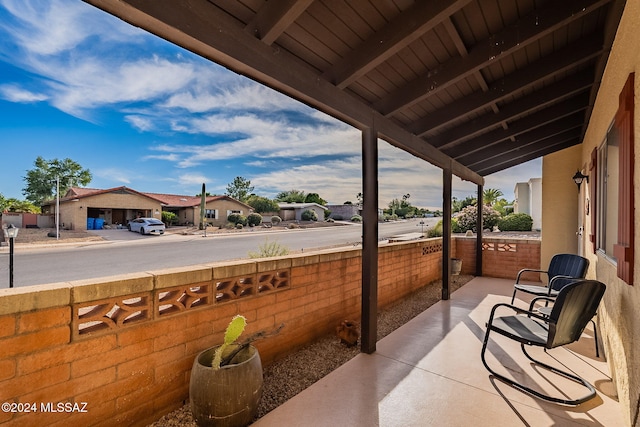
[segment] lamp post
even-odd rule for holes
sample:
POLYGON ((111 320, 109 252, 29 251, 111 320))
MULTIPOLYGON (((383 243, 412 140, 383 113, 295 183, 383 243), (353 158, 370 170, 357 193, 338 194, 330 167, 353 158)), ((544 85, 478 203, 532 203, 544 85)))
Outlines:
POLYGON ((6 228, 4 229, 5 237, 9 239, 9 287, 13 289, 13 266, 14 244, 14 240, 18 234, 19 228, 16 228, 12 223, 6 228))

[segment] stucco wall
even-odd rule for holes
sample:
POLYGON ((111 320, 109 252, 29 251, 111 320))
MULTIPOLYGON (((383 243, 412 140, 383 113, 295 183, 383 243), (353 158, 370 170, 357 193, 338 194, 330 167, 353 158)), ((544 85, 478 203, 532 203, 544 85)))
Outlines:
POLYGON ((579 196, 576 185, 572 179, 575 172, 581 165, 581 146, 575 146, 544 157, 542 167, 542 228, 541 235, 543 243, 541 253, 541 266, 548 266, 551 259, 556 253, 578 253, 578 238, 576 234, 578 227, 578 202, 579 196))
MULTIPOLYGON (((629 425, 640 426, 639 412, 640 408, 640 321, 639 309, 640 305, 640 252, 639 248, 640 236, 639 216, 640 208, 640 165, 638 158, 640 151, 640 48, 639 18, 640 14, 640 0, 628 0, 613 46, 582 147, 580 164, 588 165, 590 161, 590 154, 594 148, 601 144, 618 108, 618 97, 630 73, 635 72, 635 109, 634 118, 635 158, 634 162, 635 232, 634 240, 635 250, 635 283, 631 286, 619 280, 616 276, 615 265, 599 253, 593 254, 593 247, 587 238, 585 244, 585 251, 591 262, 590 275, 606 283, 607 289, 599 311, 598 322, 601 329, 607 357, 615 381, 622 406, 627 412, 626 417, 629 421, 629 425)), ((590 215, 586 215, 585 230, 587 236, 591 232, 590 215)), ((591 206, 591 212, 595 211, 595 206, 591 206)))

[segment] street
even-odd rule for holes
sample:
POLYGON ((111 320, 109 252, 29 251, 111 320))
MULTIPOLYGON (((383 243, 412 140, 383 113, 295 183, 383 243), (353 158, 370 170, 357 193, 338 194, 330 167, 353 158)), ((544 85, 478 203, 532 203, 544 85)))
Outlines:
MULTIPOLYGON (((131 240, 124 237, 137 237, 124 230, 109 230, 114 233, 122 233, 123 239, 96 243, 57 247, 28 248, 16 246, 14 257, 14 286, 18 287, 76 280, 147 271, 227 260, 248 258, 249 251, 258 251, 261 244, 274 241, 296 252, 336 246, 353 246, 361 241, 362 225, 346 225, 342 226, 296 230, 262 232, 260 228, 253 232, 223 235, 181 235, 145 236, 131 240)), ((379 239, 385 239, 396 234, 423 232, 420 221, 424 221, 424 229, 435 224, 439 218, 423 218, 404 221, 384 223, 379 223, 379 239)), ((8 287, 9 255, 6 249, 0 252, 0 289, 8 287)))

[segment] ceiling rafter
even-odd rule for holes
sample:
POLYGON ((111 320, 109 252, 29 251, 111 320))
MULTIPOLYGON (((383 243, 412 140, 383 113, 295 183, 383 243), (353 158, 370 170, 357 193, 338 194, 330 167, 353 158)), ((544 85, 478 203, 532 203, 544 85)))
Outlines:
POLYGON ((498 102, 552 77, 561 74, 578 65, 588 63, 603 52, 602 38, 601 34, 594 34, 540 59, 529 65, 526 72, 509 75, 499 81, 493 83, 489 92, 477 92, 448 105, 407 127, 415 134, 421 136, 440 128, 455 120, 461 116, 485 108, 493 102, 498 102))
POLYGON ((266 44, 271 45, 286 30, 290 23, 294 21, 312 4, 314 0, 280 0, 268 2, 260 8, 253 19, 245 28, 249 32, 266 44))
POLYGON ((549 138, 541 140, 527 146, 525 150, 514 150, 495 157, 485 162, 476 164, 475 167, 478 171, 482 172, 483 176, 498 172, 545 155, 580 144, 581 141, 579 128, 574 128, 562 134, 555 135, 549 138))
POLYGON ((498 33, 479 43, 471 49, 468 56, 454 58, 432 71, 389 94, 373 104, 375 109, 388 117, 401 110, 433 96, 443 90, 483 68, 518 50, 522 49, 554 31, 607 4, 610 0, 565 0, 561 2, 550 2, 542 9, 534 11, 498 33))
POLYGON ((450 129, 429 139, 430 144, 438 148, 452 146, 475 137, 501 123, 511 121, 540 108, 545 108, 549 105, 588 89, 593 85, 594 68, 589 68, 577 74, 569 76, 557 82, 514 101, 501 107, 501 111, 496 114, 486 114, 478 117, 473 120, 450 129))
POLYGON ((528 145, 533 144, 539 141, 581 126, 583 117, 583 113, 579 112, 550 123, 545 126, 539 127, 528 132, 518 136, 515 141, 508 140, 467 153, 463 153, 455 157, 456 160, 466 165, 473 165, 490 159, 496 156, 503 155, 510 151, 522 149, 528 145))
POLYGON ((540 110, 523 118, 509 123, 508 129, 499 128, 462 143, 440 147, 445 153, 455 158, 459 154, 468 153, 480 149, 488 147, 503 140, 516 137, 533 129, 546 125, 551 122, 580 111, 584 111, 587 107, 589 98, 588 93, 582 92, 564 101, 540 110))
POLYGON ((350 53, 324 73, 323 77, 334 84, 339 88, 343 89, 365 74, 414 41, 430 30, 471 1, 471 0, 447 0, 434 1, 420 1, 410 8, 404 11, 383 28, 361 44, 358 49, 350 53))

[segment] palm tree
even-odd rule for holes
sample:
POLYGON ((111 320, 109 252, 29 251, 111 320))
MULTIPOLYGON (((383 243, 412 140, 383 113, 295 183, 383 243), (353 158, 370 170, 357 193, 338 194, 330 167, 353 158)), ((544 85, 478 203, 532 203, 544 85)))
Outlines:
POLYGON ((483 194, 483 198, 484 204, 488 206, 492 206, 495 202, 497 202, 499 198, 503 196, 503 194, 501 190, 497 189, 491 189, 489 188, 484 190, 483 194))

